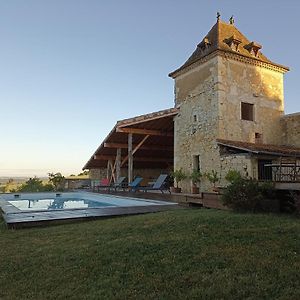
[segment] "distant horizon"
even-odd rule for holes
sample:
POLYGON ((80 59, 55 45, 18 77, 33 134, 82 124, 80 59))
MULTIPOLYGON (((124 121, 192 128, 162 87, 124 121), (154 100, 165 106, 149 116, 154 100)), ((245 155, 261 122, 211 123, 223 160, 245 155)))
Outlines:
POLYGON ((69 176, 72 174, 76 175, 81 172, 76 171, 72 172, 56 170, 50 170, 30 169, 0 169, 0 176, 1 178, 5 178, 16 177, 14 178, 21 177, 32 178, 36 176, 36 177, 43 178, 48 177, 48 173, 55 173, 59 172, 60 173, 64 176, 69 176))

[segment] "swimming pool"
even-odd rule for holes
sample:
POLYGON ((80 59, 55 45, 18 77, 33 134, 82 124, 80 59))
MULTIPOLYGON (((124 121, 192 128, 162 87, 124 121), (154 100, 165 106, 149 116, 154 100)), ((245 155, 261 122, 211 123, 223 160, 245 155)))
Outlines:
POLYGON ((0 194, 0 207, 3 213, 3 217, 9 227, 13 227, 34 226, 39 225, 44 222, 75 219, 103 217, 154 212, 173 208, 178 204, 170 202, 144 199, 140 199, 129 197, 123 197, 112 195, 97 194, 89 192, 64 192, 62 193, 20 193, 0 194))

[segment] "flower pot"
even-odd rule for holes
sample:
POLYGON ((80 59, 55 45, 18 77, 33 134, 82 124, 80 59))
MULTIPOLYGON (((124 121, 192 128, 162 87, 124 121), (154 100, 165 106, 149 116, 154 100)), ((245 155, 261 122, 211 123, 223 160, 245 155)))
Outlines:
POLYGON ((218 193, 220 192, 220 188, 218 187, 214 187, 212 188, 213 192, 218 193))
POLYGON ((181 188, 173 187, 169 188, 171 189, 171 192, 176 193, 181 193, 181 188))
POLYGON ((192 186, 192 194, 199 194, 199 188, 195 186, 192 186))

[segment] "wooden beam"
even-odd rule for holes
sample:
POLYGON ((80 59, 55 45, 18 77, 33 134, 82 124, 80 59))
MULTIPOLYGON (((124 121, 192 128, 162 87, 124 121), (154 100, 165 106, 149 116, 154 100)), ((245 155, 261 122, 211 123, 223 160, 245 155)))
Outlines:
POLYGON ((113 168, 112 161, 111 159, 107 161, 107 178, 111 179, 110 180, 110 183, 113 177, 112 175, 113 173, 113 168))
POLYGON ((123 128, 117 127, 116 130, 116 132, 121 132, 125 133, 138 134, 150 135, 159 136, 168 136, 173 137, 174 135, 174 133, 173 132, 157 130, 153 130, 137 128, 123 128))
POLYGON ((94 155, 93 158, 95 160, 103 160, 108 161, 106 160, 111 160, 115 159, 115 156, 111 155, 94 155))
MULTIPOLYGON (((139 147, 141 148, 139 149, 144 150, 152 150, 157 151, 155 150, 168 151, 173 151, 175 147, 171 146, 153 145, 143 145, 139 147)), ((127 149, 128 145, 125 143, 104 143, 104 147, 107 148, 111 148, 116 149, 120 148, 123 149, 127 149)), ((134 149, 136 146, 137 145, 133 145, 134 149)))
MULTIPOLYGON (((139 144, 133 149, 132 154, 133 155, 135 154, 138 149, 142 146, 144 142, 148 139, 149 135, 145 136, 139 144)), ((121 164, 122 167, 128 159, 129 155, 129 153, 123 160, 121 164)))
POLYGON ((117 149, 116 162, 116 180, 118 180, 120 176, 121 170, 121 148, 119 148, 117 149))
POLYGON ((135 147, 133 151, 133 155, 137 152, 138 148, 139 150, 140 148, 143 144, 149 137, 149 135, 146 135, 139 144, 135 147))
POLYGON ((169 158, 153 157, 134 157, 134 160, 138 162, 173 162, 173 158, 169 158))
MULTIPOLYGON (((172 162, 173 158, 154 157, 149 156, 151 157, 135 157, 134 160, 140 162, 165 162, 172 162)), ((115 159, 115 156, 103 155, 94 155, 94 160, 100 160, 104 161, 111 160, 115 159)))
POLYGON ((132 133, 129 133, 128 136, 128 183, 131 183, 133 180, 133 155, 132 146, 132 142, 133 136, 132 138, 132 133))

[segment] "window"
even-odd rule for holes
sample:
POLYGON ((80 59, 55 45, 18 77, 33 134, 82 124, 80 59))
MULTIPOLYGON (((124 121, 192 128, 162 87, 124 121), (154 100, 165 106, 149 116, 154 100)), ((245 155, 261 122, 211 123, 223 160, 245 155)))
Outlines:
POLYGON ((199 171, 200 171, 200 156, 198 155, 194 155, 193 158, 193 169, 199 171))
POLYGON ((241 105, 241 119, 243 120, 254 121, 254 104, 253 104, 242 102, 241 105))
POLYGON ((263 142, 262 135, 261 133, 257 133, 256 131, 255 136, 255 143, 262 143, 263 142))

